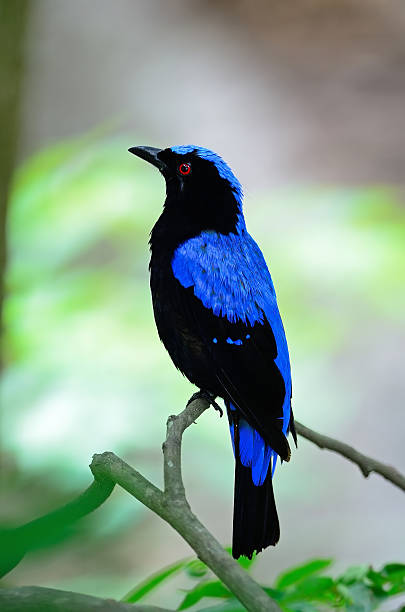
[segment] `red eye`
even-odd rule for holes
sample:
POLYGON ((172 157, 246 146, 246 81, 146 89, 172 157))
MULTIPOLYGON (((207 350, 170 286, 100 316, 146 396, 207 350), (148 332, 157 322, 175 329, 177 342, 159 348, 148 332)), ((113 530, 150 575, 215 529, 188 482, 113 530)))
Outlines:
POLYGON ((183 175, 187 175, 191 173, 191 164, 187 163, 181 163, 178 168, 179 172, 183 175))

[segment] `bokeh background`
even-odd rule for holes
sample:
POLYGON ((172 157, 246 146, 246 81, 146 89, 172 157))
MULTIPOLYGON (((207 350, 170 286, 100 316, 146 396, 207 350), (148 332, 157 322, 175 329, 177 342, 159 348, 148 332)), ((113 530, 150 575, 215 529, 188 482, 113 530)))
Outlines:
MULTIPOLYGON (((20 80, 16 165, 8 206, 6 299, 4 306, 4 366, 1 377, 1 523, 17 526, 71 499, 91 481, 88 464, 93 453, 112 449, 159 485, 161 481, 161 448, 167 415, 180 410, 194 389, 173 367, 155 332, 148 285, 148 235, 161 210, 165 185, 156 171, 126 152, 135 143, 162 147, 193 142, 217 150, 230 164, 244 184, 246 224, 263 249, 275 283, 289 343, 292 362, 294 411, 299 420, 404 470, 405 212, 405 9, 401 0, 270 0, 170 0, 69 0, 30 0, 23 21, 20 70, 6 78, 20 80)), ((367 480, 348 462, 300 440, 291 462, 278 469, 275 485, 282 530, 281 544, 259 556, 254 575, 268 583, 280 570, 315 556, 335 558, 337 569, 352 564, 405 560, 404 502, 402 493, 375 475, 367 480)), ((50 550, 30 554, 7 578, 7 585, 35 584, 118 598, 152 571, 191 553, 189 548, 168 526, 119 489, 105 505, 85 521, 71 538, 50 550)), ((226 421, 210 410, 187 433, 184 445, 184 476, 191 507, 225 546, 231 542, 233 461, 226 421)), ((152 598, 156 604, 175 605, 181 597, 174 588, 163 589, 152 598)))

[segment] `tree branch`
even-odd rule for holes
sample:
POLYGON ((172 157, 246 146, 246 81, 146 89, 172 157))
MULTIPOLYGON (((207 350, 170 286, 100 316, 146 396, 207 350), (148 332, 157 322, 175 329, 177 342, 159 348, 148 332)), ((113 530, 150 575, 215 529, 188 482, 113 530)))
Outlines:
POLYGON ((46 588, 27 586, 29 587, 9 588, 0 589, 0 609, 4 612, 170 612, 169 610, 154 606, 129 604, 110 599, 104 599, 72 592, 46 588))
MULTIPOLYGON (((163 446, 165 491, 160 490, 137 471, 110 452, 94 456, 90 467, 95 479, 91 486, 80 496, 65 506, 16 529, 8 529, 0 532, 0 566, 3 575, 17 565, 27 551, 42 546, 72 523, 101 505, 111 493, 116 483, 170 524, 190 545, 199 557, 244 605, 250 612, 279 612, 279 607, 252 578, 224 549, 192 512, 186 498, 181 473, 181 447, 183 432, 210 406, 206 399, 195 399, 177 416, 170 416, 167 422, 167 436, 163 446)), ((50 592, 50 601, 54 599, 55 591, 43 589, 39 591, 26 590, 22 592, 28 602, 30 592, 35 596, 30 610, 45 610, 44 604, 50 592), (35 607, 36 597, 42 603, 35 607)), ((75 601, 81 595, 64 593, 65 611, 77 609, 68 606, 68 599, 71 595, 75 601)), ((13 596, 9 593, 7 602, 11 602, 13 596)), ((21 602, 18 589, 15 593, 17 598, 21 602)), ((28 609, 16 607, 9 610, 28 609)), ((98 600, 100 606, 103 600, 98 600)))
POLYGON ((396 469, 373 458, 361 453, 349 445, 343 442, 317 432, 296 421, 295 422, 295 427, 298 434, 310 441, 320 448, 329 450, 339 454, 357 465, 366 479, 372 471, 378 474, 405 492, 405 476, 396 469))
MULTIPOLYGON (((95 479, 91 486, 80 496, 62 508, 13 530, 4 530, 0 534, 0 561, 8 571, 18 563, 26 552, 44 544, 46 537, 63 530, 66 526, 92 511, 104 502, 117 484, 171 525, 189 544, 199 557, 250 612, 279 612, 280 608, 222 547, 192 512, 186 498, 181 471, 181 448, 183 432, 209 407, 209 401, 202 398, 194 399, 178 416, 170 416, 167 422, 166 440, 163 445, 164 465, 164 491, 160 490, 137 471, 111 452, 95 455, 90 467, 95 479)), ((67 592, 31 587, 0 590, 0 608, 12 612, 22 610, 43 612, 47 610, 69 612, 93 610, 122 611, 134 608, 122 607, 130 605, 67 592)), ((405 477, 394 468, 361 453, 349 445, 314 431, 296 421, 296 432, 323 449, 327 449, 340 454, 357 465, 366 478, 371 472, 376 472, 401 489, 405 491, 405 477)), ((147 606, 138 606, 136 610, 163 610, 147 606)))
POLYGON ((186 498, 181 473, 181 445, 183 432, 210 406, 206 399, 195 399, 177 416, 172 416, 168 419, 166 440, 163 446, 164 462, 165 493, 158 489, 131 467, 112 453, 104 453, 93 457, 91 468, 95 478, 109 478, 151 509, 174 528, 190 545, 199 557, 229 589, 250 612, 279 612, 280 608, 222 547, 219 543, 192 512, 186 498))
POLYGON ((185 492, 182 479, 181 464, 181 446, 182 436, 186 428, 196 421, 209 406, 208 400, 199 399, 192 402, 178 415, 171 415, 167 421, 167 427, 166 440, 162 446, 164 458, 164 481, 165 495, 172 500, 177 501, 185 499, 185 492))

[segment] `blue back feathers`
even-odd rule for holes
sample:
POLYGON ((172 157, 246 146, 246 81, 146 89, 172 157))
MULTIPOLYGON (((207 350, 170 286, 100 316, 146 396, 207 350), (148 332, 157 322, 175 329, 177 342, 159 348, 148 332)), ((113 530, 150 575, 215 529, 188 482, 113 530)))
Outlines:
POLYGON ((226 235, 211 231, 205 231, 196 237, 188 240, 176 249, 172 262, 173 273, 184 287, 194 287, 194 293, 203 303, 205 307, 212 309, 215 315, 226 317, 231 323, 240 320, 253 326, 257 322, 264 322, 263 312, 266 306, 278 312, 274 287, 264 259, 259 248, 243 226, 239 228, 238 233, 226 235))

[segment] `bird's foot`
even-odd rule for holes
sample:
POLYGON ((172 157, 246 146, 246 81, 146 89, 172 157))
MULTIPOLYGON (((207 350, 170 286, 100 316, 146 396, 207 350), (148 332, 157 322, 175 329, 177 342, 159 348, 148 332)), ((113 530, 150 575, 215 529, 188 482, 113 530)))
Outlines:
POLYGON ((215 395, 208 391, 200 389, 200 390, 192 395, 187 404, 187 406, 193 401, 197 399, 203 399, 207 400, 214 409, 220 413, 220 417, 224 416, 223 415, 223 410, 216 401, 216 395, 215 395))

